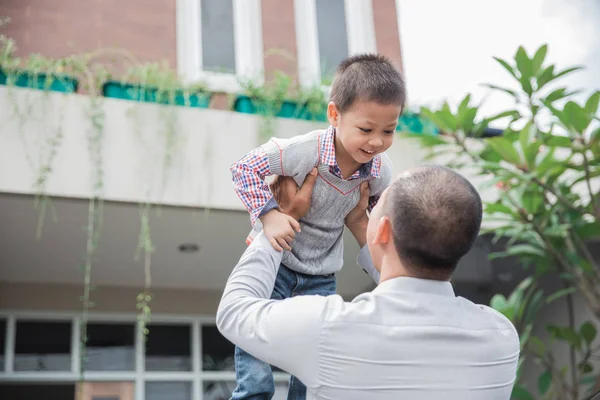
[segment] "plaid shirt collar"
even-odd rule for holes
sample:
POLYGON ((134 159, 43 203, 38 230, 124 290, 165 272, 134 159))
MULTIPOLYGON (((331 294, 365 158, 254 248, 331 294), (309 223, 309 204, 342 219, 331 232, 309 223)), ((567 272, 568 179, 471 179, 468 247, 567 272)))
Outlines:
MULTIPOLYGON (((331 125, 320 137, 320 163, 334 167, 339 168, 336 161, 335 150, 335 128, 331 125)), ((362 166, 351 178, 366 177, 370 175, 375 178, 380 178, 381 156, 379 153, 370 161, 362 166)))

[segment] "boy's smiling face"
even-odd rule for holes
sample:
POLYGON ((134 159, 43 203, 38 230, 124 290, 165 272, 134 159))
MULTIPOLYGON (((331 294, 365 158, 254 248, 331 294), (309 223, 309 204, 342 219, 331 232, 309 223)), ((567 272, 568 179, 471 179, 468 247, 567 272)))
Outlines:
POLYGON ((336 159, 341 168, 358 168, 363 164, 370 162, 376 155, 385 151, 392 145, 395 131, 400 114, 402 110, 400 105, 392 104, 385 105, 371 101, 363 101, 359 100, 341 114, 336 105, 331 101, 328 106, 328 116, 330 124, 336 128, 335 146, 336 150, 336 159))

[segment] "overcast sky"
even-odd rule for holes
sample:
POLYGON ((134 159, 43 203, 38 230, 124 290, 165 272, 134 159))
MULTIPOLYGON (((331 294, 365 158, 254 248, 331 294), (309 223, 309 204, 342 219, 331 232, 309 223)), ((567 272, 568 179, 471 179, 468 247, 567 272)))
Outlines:
MULTIPOLYGON (((470 91, 478 100, 490 92, 477 84, 487 82, 505 86, 511 81, 508 74, 492 57, 511 58, 520 44, 530 53, 546 42, 549 46, 548 58, 562 67, 578 64, 587 65, 587 70, 575 74, 569 82, 588 91, 600 89, 600 0, 397 0, 400 12, 401 37, 405 70, 411 106, 432 105, 444 98, 454 102, 470 91)), ((508 97, 498 93, 487 97, 485 111, 489 113, 503 109, 507 105, 508 97)))

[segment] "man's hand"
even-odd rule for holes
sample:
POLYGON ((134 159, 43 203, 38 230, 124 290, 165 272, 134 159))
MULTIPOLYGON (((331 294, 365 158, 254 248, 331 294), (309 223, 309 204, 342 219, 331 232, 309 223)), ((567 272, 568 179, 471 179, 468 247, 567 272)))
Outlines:
POLYGON ((356 239, 360 247, 363 247, 366 243, 366 231, 368 223, 367 209, 369 204, 370 189, 369 188, 368 182, 363 182, 360 187, 360 199, 356 207, 350 211, 345 220, 345 224, 356 239))
POLYGON ((310 208, 312 196, 312 192, 317 178, 317 169, 315 167, 305 178, 301 188, 298 187, 295 181, 292 177, 278 176, 275 179, 270 185, 270 189, 278 205, 281 212, 290 216, 298 220, 307 214, 310 208))
POLYGON ((273 209, 261 217, 260 218, 263 225, 263 230, 266 236, 275 249, 280 252, 284 249, 291 250, 291 244, 295 236, 296 232, 300 232, 300 227, 299 222, 290 216, 282 213, 275 209, 273 209))

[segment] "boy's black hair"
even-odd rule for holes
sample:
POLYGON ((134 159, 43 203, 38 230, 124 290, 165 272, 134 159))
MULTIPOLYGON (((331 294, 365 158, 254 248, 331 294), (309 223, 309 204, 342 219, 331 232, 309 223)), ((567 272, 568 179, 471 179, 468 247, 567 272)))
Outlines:
POLYGON ((404 79, 401 74, 387 57, 379 54, 358 54, 350 57, 340 63, 335 74, 329 100, 335 103, 339 111, 343 112, 352 106, 357 100, 372 101, 385 105, 396 104, 404 108, 406 100, 406 91, 404 79))

